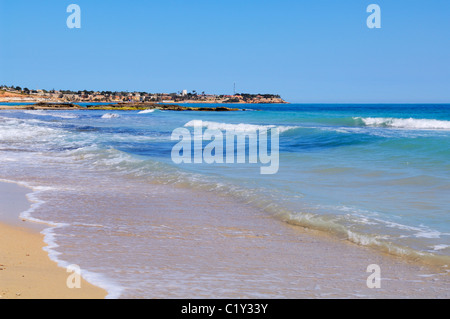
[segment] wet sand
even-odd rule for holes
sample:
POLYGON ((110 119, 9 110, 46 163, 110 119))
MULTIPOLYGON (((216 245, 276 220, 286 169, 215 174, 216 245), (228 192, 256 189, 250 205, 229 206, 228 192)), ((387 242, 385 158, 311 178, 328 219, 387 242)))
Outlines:
MULTIPOLYGON (((54 213, 50 220, 61 222, 76 215, 70 226, 54 231, 58 236, 59 251, 63 252, 82 267, 97 273, 106 272, 115 283, 127 289, 120 297, 125 298, 450 298, 449 275, 436 269, 410 262, 312 230, 290 225, 242 203, 230 201, 229 197, 177 187, 124 180, 116 180, 117 188, 104 189, 93 194, 87 186, 85 191, 72 188, 60 189, 58 193, 44 192, 39 196, 48 203, 36 215, 54 213), (369 275, 367 268, 372 263, 381 267, 381 288, 368 289, 366 282, 369 275)), ((18 228, 2 225, 1 230, 1 263, 6 270, 0 271, 1 293, 4 298, 103 298, 106 292, 83 282, 81 290, 68 290, 65 284, 68 274, 49 259, 43 250, 42 235, 18 228)), ((79 183, 87 185, 87 180, 79 183)))
POLYGON ((0 238, 0 299, 97 299, 106 297, 106 291, 94 286, 83 280, 80 288, 69 289, 66 283, 67 279, 71 274, 49 259, 48 255, 43 249, 44 245, 43 236, 37 229, 43 226, 27 224, 26 228, 19 223, 26 224, 18 218, 19 213, 29 208, 30 204, 24 195, 31 191, 13 184, 0 182, 0 238))

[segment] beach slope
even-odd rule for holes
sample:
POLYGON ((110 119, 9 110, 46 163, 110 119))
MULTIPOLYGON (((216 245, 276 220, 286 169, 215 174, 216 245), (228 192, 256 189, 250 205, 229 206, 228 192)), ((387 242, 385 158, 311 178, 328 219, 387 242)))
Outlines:
MULTIPOLYGON (((8 223, 0 223, 0 299, 98 299, 106 297, 106 291, 94 286, 81 279, 81 287, 69 289, 66 283, 69 276, 73 274, 68 272, 64 268, 58 267, 56 263, 49 259, 48 253, 43 250, 45 244, 43 240, 45 237, 33 228, 29 229, 8 223)), ((16 215, 18 221, 18 215, 21 211, 9 211, 5 212, 5 209, 11 209, 11 205, 5 205, 5 194, 17 193, 17 185, 8 183, 0 183, 1 196, 0 201, 2 204, 0 207, 1 215, 16 215)), ((14 207, 29 206, 27 199, 23 196, 22 201, 22 205, 14 205, 14 207)), ((18 196, 14 196, 14 200, 16 203, 18 196)))

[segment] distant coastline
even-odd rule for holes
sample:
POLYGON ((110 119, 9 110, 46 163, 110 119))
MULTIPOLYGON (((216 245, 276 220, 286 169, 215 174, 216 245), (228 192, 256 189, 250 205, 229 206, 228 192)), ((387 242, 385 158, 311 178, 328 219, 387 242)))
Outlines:
POLYGON ((277 94, 259 94, 237 93, 230 95, 220 95, 200 93, 193 91, 188 93, 186 90, 176 93, 151 93, 145 92, 89 91, 85 90, 81 91, 59 90, 38 90, 4 85, 0 87, 0 102, 36 103, 40 102, 55 103, 151 103, 187 103, 226 104, 289 104, 277 94))
POLYGON ((149 102, 132 102, 110 103, 87 105, 83 106, 72 103, 60 103, 56 102, 52 103, 46 102, 38 102, 33 104, 17 105, 16 106, 13 101, 10 105, 0 105, 0 110, 39 110, 43 111, 50 110, 88 110, 133 111, 140 111, 156 109, 174 111, 210 111, 219 112, 240 111, 244 111, 247 109, 231 108, 223 106, 207 107, 209 106, 201 107, 189 107, 176 104, 169 104, 149 102))

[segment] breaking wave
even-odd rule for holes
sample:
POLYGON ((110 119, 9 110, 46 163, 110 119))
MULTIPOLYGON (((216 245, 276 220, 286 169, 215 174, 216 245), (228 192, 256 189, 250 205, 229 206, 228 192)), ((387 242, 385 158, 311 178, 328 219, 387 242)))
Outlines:
POLYGON ((158 109, 146 109, 148 110, 144 110, 137 113, 140 114, 144 114, 156 112, 154 111, 158 109))
POLYGON ((59 118, 68 119, 75 119, 79 117, 75 115, 67 113, 55 113, 42 110, 31 110, 27 111, 24 111, 25 114, 27 114, 39 116, 47 116, 59 118))
POLYGON ((450 130, 450 121, 431 119, 425 119, 403 118, 381 118, 369 117, 365 118, 357 117, 353 119, 362 121, 362 124, 366 126, 377 127, 397 128, 402 129, 427 130, 450 130))
POLYGON ((299 128, 296 126, 287 126, 265 125, 259 125, 242 123, 238 124, 223 123, 217 122, 197 120, 191 120, 183 126, 187 127, 191 127, 198 126, 204 127, 208 129, 213 129, 230 131, 239 132, 250 132, 260 130, 277 128, 281 134, 286 131, 299 128))
POLYGON ((108 113, 104 114, 101 118, 106 119, 116 118, 121 117, 117 114, 113 113, 108 113))

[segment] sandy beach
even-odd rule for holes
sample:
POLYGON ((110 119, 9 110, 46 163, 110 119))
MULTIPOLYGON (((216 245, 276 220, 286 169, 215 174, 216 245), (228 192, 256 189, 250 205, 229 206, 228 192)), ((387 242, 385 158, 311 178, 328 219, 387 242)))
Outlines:
POLYGON ((80 288, 69 289, 66 284, 67 279, 70 274, 64 268, 58 267, 56 263, 50 260, 47 253, 42 249, 45 245, 43 240, 44 236, 37 231, 40 225, 34 225, 21 221, 18 216, 23 209, 30 206, 25 196, 29 190, 11 183, 0 183, 0 215, 1 219, 0 228, 0 298, 5 299, 97 299, 107 296, 104 290, 94 286, 83 280, 80 288), (19 226, 19 222, 28 226, 19 226))
MULTIPOLYGON (((151 279, 154 296, 158 298, 178 298, 191 295, 205 298, 221 296, 242 298, 264 296, 298 298, 340 298, 344 297, 359 298, 448 298, 448 275, 438 273, 434 269, 375 252, 371 249, 336 239, 320 232, 289 225, 262 214, 258 216, 239 203, 232 207, 225 198, 206 197, 188 208, 177 206, 178 201, 183 202, 187 197, 196 196, 190 191, 175 189, 170 193, 163 187, 154 185, 153 190, 159 197, 151 199, 155 206, 166 208, 149 219, 142 216, 142 223, 161 224, 165 226, 155 233, 120 235, 121 244, 115 247, 120 256, 121 245, 126 245, 128 235, 145 238, 152 257, 146 262, 162 274, 151 279), (379 264, 382 270, 382 289, 369 289, 366 285, 366 267, 370 264, 379 264), (185 284, 167 274, 184 271, 185 284), (203 292, 198 290, 195 276, 209 278, 206 282, 202 278, 203 292), (225 284, 234 290, 219 292, 218 287, 225 284), (168 201, 176 192, 177 200, 169 205, 163 203, 168 201), (177 216, 188 210, 190 214, 181 220, 177 216), (204 220, 204 227, 197 226, 199 220, 204 220)), ((58 267, 43 250, 43 236, 33 229, 39 225, 18 220, 26 226, 0 224, 0 249, 1 253, 0 292, 2 298, 104 298, 107 292, 84 281, 81 289, 68 289, 66 285, 68 274, 65 269, 58 267)), ((111 199, 99 204, 101 209, 120 212, 125 198, 122 194, 117 201, 111 199)), ((0 183, 2 194, 17 192, 14 201, 27 190, 7 183, 0 183)), ((133 271, 133 260, 127 261, 119 257, 124 267, 133 271)), ((128 291, 127 298, 140 298, 139 289, 128 291)), ((85 204, 93 205, 92 199, 85 198, 85 204)), ((89 250, 86 240, 78 243, 89 250)), ((7 199, 3 195, 0 203, 5 204, 7 199)), ((96 236, 97 231, 93 231, 90 236, 96 236)))

